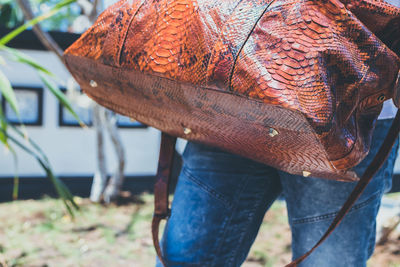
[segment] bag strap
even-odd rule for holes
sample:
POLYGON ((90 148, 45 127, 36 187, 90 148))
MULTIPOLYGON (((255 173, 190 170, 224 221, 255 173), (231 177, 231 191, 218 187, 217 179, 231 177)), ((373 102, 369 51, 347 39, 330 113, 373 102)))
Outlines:
POLYGON ((175 146, 177 138, 162 132, 159 158, 158 169, 154 188, 155 204, 155 208, 152 221, 152 234, 154 246, 156 250, 158 258, 164 266, 167 266, 163 257, 159 242, 159 227, 161 220, 166 219, 170 216, 169 201, 168 197, 169 195, 169 186, 171 179, 173 160, 175 152, 175 146))
POLYGON ((325 233, 312 249, 310 250, 302 256, 285 266, 288 267, 295 267, 305 259, 320 245, 321 245, 339 224, 360 196, 374 176, 381 167, 386 160, 389 155, 394 144, 398 136, 400 129, 400 110, 398 110, 395 118, 382 145, 372 161, 367 168, 362 176, 345 203, 325 233))
MULTIPOLYGON (((315 246, 302 256, 285 266, 287 267, 295 267, 310 255, 318 246, 322 244, 340 223, 360 196, 373 177, 381 167, 388 157, 400 131, 400 111, 397 111, 396 116, 386 137, 378 152, 366 170, 341 209, 336 216, 326 232, 316 244, 315 246)), ((172 166, 172 162, 175 150, 176 138, 162 132, 162 135, 159 164, 154 191, 155 197, 155 212, 153 217, 152 226, 153 242, 158 256, 163 265, 167 266, 163 258, 159 243, 159 225, 161 220, 167 218, 170 214, 168 198, 168 183, 169 185, 172 166)))

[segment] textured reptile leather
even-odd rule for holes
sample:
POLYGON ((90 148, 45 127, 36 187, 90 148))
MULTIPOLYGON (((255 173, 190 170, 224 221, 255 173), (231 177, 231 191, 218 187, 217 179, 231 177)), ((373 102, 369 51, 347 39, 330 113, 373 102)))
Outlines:
MULTIPOLYGON (((340 223, 353 206, 357 200, 361 195, 369 183, 377 172, 382 166, 391 152, 392 148, 398 137, 400 129, 400 111, 398 110, 395 118, 381 147, 368 167, 363 174, 361 178, 336 216, 329 227, 316 244, 306 253, 286 266, 287 267, 295 267, 305 259, 318 247, 323 243, 336 228, 340 223)), ((341 255, 336 255, 339 257, 341 255)))
POLYGON ((84 35, 66 51, 66 62, 85 92, 102 105, 173 135, 219 147, 295 174, 304 174, 340 180, 356 180, 355 174, 345 171, 358 163, 367 154, 374 123, 384 100, 395 96, 395 82, 400 69, 399 48, 400 35, 397 27, 400 19, 400 10, 381 1, 330 1, 228 0, 224 1, 162 0, 155 1, 123 0, 107 9, 84 35), (97 87, 90 87, 90 80, 96 81, 97 87))
MULTIPOLYGON (((168 170, 175 140, 171 135, 219 147, 292 173, 348 181, 358 179, 348 169, 360 162, 368 152, 372 132, 383 101, 392 97, 397 106, 400 101, 400 9, 378 0, 229 0, 221 1, 199 0, 123 0, 113 5, 100 16, 94 26, 66 51, 65 58, 69 68, 85 92, 102 105, 168 133, 163 135, 156 192, 155 211, 152 227, 154 240, 158 255, 163 260, 158 242, 158 228, 160 220, 168 215, 168 170)), ((384 160, 399 130, 400 117, 399 113, 385 144, 326 233, 312 250, 288 266, 295 266, 311 253, 336 227, 356 200, 384 160)))
MULTIPOLYGON (((319 240, 309 251, 286 266, 287 267, 295 267, 305 259, 318 247, 325 241, 341 222, 346 215, 350 210, 361 195, 371 180, 386 160, 391 151, 394 144, 398 137, 400 129, 400 111, 398 111, 391 127, 380 149, 368 167, 363 174, 361 178, 336 216, 329 227, 319 240)), ((168 197, 169 193, 170 171, 172 164, 173 156, 175 149, 176 138, 162 132, 159 166, 156 178, 156 182, 154 187, 155 197, 155 211, 152 222, 152 231, 153 241, 158 257, 165 267, 167 265, 161 250, 158 237, 161 219, 167 219, 170 213, 169 206, 169 201, 168 197)))

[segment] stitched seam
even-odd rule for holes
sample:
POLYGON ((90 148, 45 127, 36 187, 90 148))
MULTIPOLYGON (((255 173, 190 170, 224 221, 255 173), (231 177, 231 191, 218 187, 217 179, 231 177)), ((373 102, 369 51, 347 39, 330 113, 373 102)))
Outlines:
POLYGON ((116 57, 116 62, 118 62, 118 66, 122 65, 121 64, 121 57, 122 51, 125 46, 126 41, 129 30, 133 21, 133 20, 144 5, 145 3, 145 1, 143 1, 138 8, 135 13, 130 19, 130 20, 127 26, 126 30, 122 39, 121 45, 118 51, 117 58, 116 57))
MULTIPOLYGON (((234 212, 233 211, 227 220, 226 220, 224 225, 222 229, 221 230, 221 237, 219 246, 217 246, 217 247, 214 259, 214 263, 218 258, 217 256, 221 250, 223 244, 227 234, 227 229, 226 225, 228 225, 232 220, 234 212)), ((241 189, 238 193, 236 198, 233 202, 232 206, 232 210, 235 211, 238 207, 237 208, 239 201, 237 200, 241 198, 240 197, 242 193, 245 189, 249 181, 249 180, 246 175, 246 177, 244 177, 242 186, 240 187, 241 189)), ((215 266, 215 263, 214 265, 211 266, 215 266)))
MULTIPOLYGON (((227 226, 231 220, 232 219, 232 215, 229 217, 225 218, 225 219, 221 225, 221 229, 218 232, 218 236, 221 236, 221 238, 219 241, 220 244, 218 244, 218 241, 216 241, 216 250, 214 251, 218 252, 220 249, 225 237, 225 234, 227 226)), ((219 259, 219 254, 217 253, 213 253, 210 255, 211 257, 209 261, 210 264, 206 266, 215 266, 215 262, 219 259)), ((218 240, 217 238, 215 239, 218 240)))
MULTIPOLYGON (((247 226, 247 231, 243 231, 240 237, 238 244, 235 249, 231 252, 231 256, 229 260, 228 258, 228 262, 231 264, 228 266, 233 266, 233 262, 235 258, 237 255, 238 250, 243 246, 244 237, 247 235, 249 229, 247 226)), ((254 205, 252 210, 249 213, 247 217, 247 224, 249 224, 254 217, 257 209, 260 205, 263 199, 263 194, 260 195, 262 196, 258 198, 255 205, 254 205)))
MULTIPOLYGON (((311 217, 300 219, 294 219, 291 221, 294 225, 295 224, 311 223, 315 222, 329 219, 334 218, 337 216, 338 212, 334 212, 326 214, 312 217, 311 217)), ((352 213, 366 206, 381 195, 383 194, 379 191, 363 202, 356 205, 352 207, 348 214, 352 213)))
POLYGON ((210 58, 208 59, 206 73, 205 84, 208 84, 209 80, 209 78, 207 75, 209 68, 210 63, 213 58, 215 54, 216 49, 216 45, 223 37, 223 31, 225 28, 228 21, 229 23, 230 19, 235 12, 238 7, 244 0, 240 0, 235 7, 234 7, 232 12, 221 29, 221 33, 220 34, 216 40, 216 41, 214 44, 213 49, 210 55, 210 58))
POLYGON ((245 40, 242 45, 238 52, 232 67, 229 77, 228 89, 231 91, 232 91, 232 89, 231 85, 234 71, 240 54, 241 54, 242 51, 247 42, 254 31, 258 24, 261 19, 270 7, 275 1, 276 0, 271 0, 267 7, 265 9, 256 21, 253 26, 245 40))
POLYGON ((201 189, 212 196, 218 200, 225 206, 226 206, 231 209, 233 205, 222 195, 210 187, 200 181, 196 177, 191 174, 187 167, 185 167, 181 170, 187 175, 187 178, 191 180, 194 183, 201 189))

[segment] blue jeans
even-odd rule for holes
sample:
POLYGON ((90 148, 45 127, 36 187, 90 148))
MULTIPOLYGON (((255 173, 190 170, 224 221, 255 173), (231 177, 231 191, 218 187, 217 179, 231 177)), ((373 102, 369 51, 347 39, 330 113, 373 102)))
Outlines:
MULTIPOLYGON (((183 155, 184 163, 177 186, 172 205, 172 214, 166 226, 161 244, 164 256, 169 266, 214 266, 223 267, 239 266, 244 262, 252 244, 255 239, 265 214, 277 197, 283 193, 286 200, 290 225, 292 233, 292 250, 293 258, 297 258, 309 250, 320 238, 332 221, 352 190, 355 184, 315 178, 306 178, 289 174, 263 164, 211 147, 189 142, 183 155)), ((375 240, 376 217, 383 193, 390 189, 393 167, 398 146, 397 142, 389 158, 352 209, 339 226, 325 242, 299 266, 332 266, 337 267, 364 266, 374 250, 375 240)), ((385 137, 392 120, 380 120, 377 125, 369 155, 354 169, 360 176, 369 164, 385 137)), ((157 267, 162 265, 157 259, 157 267)))

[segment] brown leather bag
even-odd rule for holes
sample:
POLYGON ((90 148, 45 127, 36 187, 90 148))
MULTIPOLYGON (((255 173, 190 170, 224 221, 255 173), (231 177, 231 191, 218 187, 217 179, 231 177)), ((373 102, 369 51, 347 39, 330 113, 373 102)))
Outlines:
MULTIPOLYGON (((162 260, 158 242, 158 222, 168 214, 168 180, 174 136, 219 147, 294 174, 346 181, 354 181, 360 179, 349 169, 357 164, 367 155, 375 122, 384 101, 391 98, 398 104, 400 96, 400 9, 378 0, 226 0, 222 1, 200 0, 122 0, 107 9, 87 32, 66 51, 65 60, 70 70, 85 92, 100 104, 164 132, 156 192, 156 209, 153 230, 157 252, 162 260)), ((397 119, 389 138, 370 169, 366 173, 341 213, 342 218, 380 165, 395 139, 399 128, 397 119)), ((342 219, 338 216, 330 232, 342 219)))

